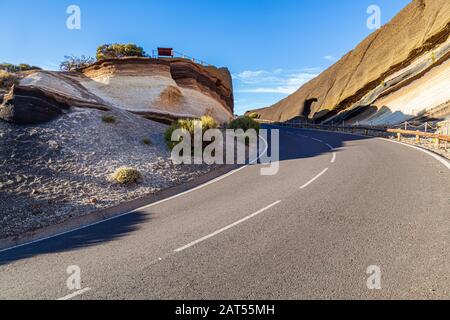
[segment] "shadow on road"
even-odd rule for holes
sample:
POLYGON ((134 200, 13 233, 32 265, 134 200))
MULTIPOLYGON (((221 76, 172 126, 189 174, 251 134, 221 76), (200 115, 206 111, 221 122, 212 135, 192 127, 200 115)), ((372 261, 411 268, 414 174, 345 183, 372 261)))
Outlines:
MULTIPOLYGON (((280 161, 298 160, 300 159, 317 157, 323 154, 334 152, 339 152, 339 149, 343 148, 348 142, 362 140, 373 139, 373 137, 368 137, 335 132, 319 131, 313 130, 299 129, 283 127, 278 127, 266 125, 262 126, 262 128, 271 130, 276 129, 280 129, 280 161), (332 151, 326 144, 332 146, 334 150, 332 151), (311 139, 313 138, 321 140, 324 143, 311 139)), ((269 146, 270 144, 270 132, 269 135, 269 146)))
MULTIPOLYGON (((149 213, 139 212, 133 212, 133 213, 86 228, 32 244, 9 251, 0 253, 0 266, 16 261, 39 255, 65 252, 105 244, 120 239, 129 235, 139 229, 139 225, 151 219, 149 213)), ((334 148, 333 152, 338 152, 340 148, 344 147, 347 142, 359 140, 372 139, 371 137, 358 136, 340 133, 278 127, 264 125, 263 129, 280 129, 280 161, 296 160, 306 158, 313 158, 328 153, 332 152, 326 143, 330 144, 334 148), (322 143, 312 139, 313 138, 324 141, 322 143)), ((268 141, 270 146, 270 132, 268 141)))
POLYGON ((70 251, 98 245, 120 239, 138 230, 140 224, 147 221, 151 218, 148 213, 138 212, 134 212, 130 214, 76 231, 59 236, 22 247, 13 250, 0 253, 0 266, 16 261, 32 257, 38 255, 70 251))

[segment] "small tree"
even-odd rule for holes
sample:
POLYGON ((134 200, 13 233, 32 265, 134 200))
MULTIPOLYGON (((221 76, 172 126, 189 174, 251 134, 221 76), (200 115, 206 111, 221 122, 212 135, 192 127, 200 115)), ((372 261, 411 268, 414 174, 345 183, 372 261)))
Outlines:
POLYGON ((81 57, 71 56, 64 56, 65 60, 60 63, 60 70, 65 71, 71 71, 85 67, 86 67, 94 63, 95 59, 91 57, 89 57, 82 55, 81 57))
POLYGON ((23 71, 36 70, 41 70, 39 67, 33 66, 26 64, 22 64, 16 65, 8 63, 4 63, 0 64, 0 70, 1 70, 12 73, 23 71))
POLYGON ((18 65, 19 71, 39 70, 40 70, 42 69, 36 66, 32 66, 27 64, 20 64, 18 65))
POLYGON ((138 47, 137 45, 133 44, 105 44, 98 47, 96 56, 97 60, 113 59, 117 58, 130 57, 145 57, 146 54, 142 47, 138 47))

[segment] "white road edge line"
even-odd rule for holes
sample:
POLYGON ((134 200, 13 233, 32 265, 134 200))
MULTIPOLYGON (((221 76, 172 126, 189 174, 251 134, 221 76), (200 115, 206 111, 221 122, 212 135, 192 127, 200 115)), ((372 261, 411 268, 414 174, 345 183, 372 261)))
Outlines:
MULTIPOLYGON (((443 157, 439 156, 436 154, 432 152, 422 148, 404 143, 384 138, 375 138, 377 140, 400 144, 401 145, 415 149, 425 153, 431 156, 435 159, 442 163, 446 168, 450 170, 450 162, 443 157)), ((358 134, 346 133, 338 133, 344 135, 348 135, 362 137, 368 139, 375 139, 373 137, 358 134)), ((312 129, 308 129, 304 128, 302 129, 298 128, 294 128, 294 130, 313 131, 325 132, 329 132, 331 131, 312 129)), ((281 128, 285 128, 282 126, 275 126, 281 128)))
POLYGON ((336 162, 336 158, 337 156, 336 152, 333 152, 333 156, 331 162, 331 163, 335 163, 336 162))
POLYGON ((281 199, 264 208, 244 218, 229 225, 210 234, 206 236, 192 242, 186 245, 175 250, 174 249, 175 254, 183 251, 198 244, 207 240, 234 227, 260 214, 281 203, 281 199))
POLYGON ((379 138, 379 140, 386 141, 393 143, 399 144, 404 146, 412 148, 423 152, 429 155, 434 158, 440 162, 450 170, 450 162, 446 160, 442 157, 432 152, 422 148, 404 143, 387 139, 383 139, 379 138))
MULTIPOLYGON (((311 138, 311 139, 323 144, 324 144, 332 151, 334 151, 334 147, 329 144, 330 143, 325 143, 325 142, 319 139, 306 136, 307 135, 297 134, 294 136, 299 136, 307 138, 311 138)), ((333 154, 331 162, 332 164, 336 162, 337 155, 336 152, 333 152, 333 154)))
POLYGON ((329 168, 324 169, 321 173, 320 173, 308 182, 299 188, 301 189, 305 189, 307 187, 319 178, 329 170, 329 168))
POLYGON ((83 294, 91 290, 91 288, 84 288, 84 289, 77 291, 64 297, 57 299, 58 301, 69 300, 73 298, 83 294))
POLYGON ((335 151, 334 153, 334 147, 329 144, 330 143, 325 143, 326 146, 332 151, 333 151, 333 154, 331 162, 332 164, 336 162, 336 159, 337 155, 335 151))
POLYGON ((264 141, 265 145, 264 151, 260 153, 258 157, 244 166, 219 177, 199 186, 181 193, 159 201, 150 204, 133 210, 116 216, 73 229, 53 235, 32 241, 18 245, 8 248, 0 250, 0 254, 9 251, 30 245, 75 232, 81 230, 123 217, 139 211, 147 209, 169 201, 206 187, 210 185, 218 182, 226 178, 243 170, 253 164, 257 162, 259 158, 267 152, 268 148, 268 143, 261 135, 260 138, 264 141))

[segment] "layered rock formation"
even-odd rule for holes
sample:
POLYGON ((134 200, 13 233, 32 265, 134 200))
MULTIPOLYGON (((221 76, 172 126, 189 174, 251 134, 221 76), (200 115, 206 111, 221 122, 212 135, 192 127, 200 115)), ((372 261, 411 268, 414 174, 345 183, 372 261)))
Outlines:
POLYGON ((6 97, 0 109, 0 118, 7 121, 22 124, 38 123, 51 120, 62 114, 60 110, 69 111, 71 107, 85 107, 106 110, 113 108, 120 108, 153 119, 168 123, 178 118, 195 118, 211 114, 218 122, 225 123, 232 117, 234 108, 231 75, 226 68, 205 67, 183 59, 124 58, 124 59, 105 60, 75 72, 32 71, 23 75, 19 86, 6 97), (177 100, 169 97, 174 91, 177 95, 177 100), (45 110, 49 111, 47 115, 42 114, 45 110))
POLYGON ((271 107, 251 111, 261 114, 262 119, 277 121, 285 121, 300 116, 320 121, 343 121, 378 124, 391 124, 421 116, 440 105, 450 101, 450 38, 450 0, 414 0, 406 7, 390 22, 372 34, 334 65, 290 96, 271 107))

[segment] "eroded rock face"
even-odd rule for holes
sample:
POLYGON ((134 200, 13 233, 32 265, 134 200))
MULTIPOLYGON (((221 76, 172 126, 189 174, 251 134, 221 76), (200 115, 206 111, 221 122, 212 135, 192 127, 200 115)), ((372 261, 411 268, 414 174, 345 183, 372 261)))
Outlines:
POLYGON ((86 68, 73 72, 34 71, 24 74, 18 87, 6 97, 0 112, 0 119, 18 124, 35 124, 50 121, 67 112, 73 107, 86 108, 93 108, 106 111, 112 108, 117 108, 138 114, 144 117, 166 123, 181 118, 198 118, 204 115, 211 115, 220 123, 226 123, 232 118, 234 107, 231 75, 227 69, 202 66, 185 59, 124 58, 100 61, 86 68))
POLYGON ((3 104, 0 107, 0 119, 11 123, 24 125, 27 124, 37 124, 47 122, 55 119, 70 110, 70 106, 67 102, 40 89, 31 87, 23 87, 17 86, 12 88, 8 94, 4 96, 3 104))
MULTIPOLYGON (((95 109, 103 111, 107 111, 111 109, 100 99, 81 90, 75 93, 75 87, 74 92, 62 93, 58 87, 52 88, 50 82, 45 86, 25 85, 13 86, 9 93, 5 94, 3 98, 3 102, 0 106, 0 119, 12 123, 22 125, 35 124, 39 124, 51 121, 71 111, 73 107, 82 108, 95 109)), ((60 84, 65 78, 51 76, 54 83, 60 84)))
POLYGON ((125 58, 101 61, 80 71, 82 75, 77 77, 78 81, 93 94, 114 105, 129 111, 150 116, 157 114, 170 118, 199 117, 207 114, 211 115, 220 122, 227 122, 233 115, 234 105, 231 73, 225 68, 218 68, 211 66, 203 66, 186 59, 161 59, 139 58, 125 58), (175 103, 163 103, 162 95, 169 88, 175 88, 181 92, 182 98, 175 103))
POLYGON ((319 121, 332 119, 349 110, 358 114, 363 121, 362 113, 366 113, 371 117, 373 112, 382 111, 380 123, 389 123, 399 121, 435 107, 450 99, 450 90, 443 90, 450 79, 449 66, 445 62, 450 58, 450 0, 414 0, 406 7, 389 23, 373 33, 335 64, 287 98, 270 107, 254 111, 260 114, 263 119, 278 121, 285 121, 304 114, 305 101, 317 99, 307 116, 319 121), (415 93, 420 93, 420 98, 415 93))
POLYGON ((171 76, 179 86, 183 87, 199 89, 206 94, 210 95, 221 102, 232 114, 234 111, 234 100, 233 95, 231 75, 227 68, 204 67, 186 60, 180 59, 175 59, 170 62, 170 68, 171 76))

